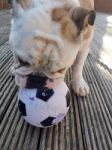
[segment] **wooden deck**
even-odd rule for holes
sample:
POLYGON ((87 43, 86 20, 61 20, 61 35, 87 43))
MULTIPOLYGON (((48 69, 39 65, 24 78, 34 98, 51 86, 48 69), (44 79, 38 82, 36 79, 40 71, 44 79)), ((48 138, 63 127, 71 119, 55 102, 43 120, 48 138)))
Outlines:
MULTIPOLYGON (((90 95, 85 98, 78 97, 74 95, 73 91, 71 89, 71 101, 72 105, 66 117, 61 123, 56 126, 46 129, 41 129, 33 127, 28 124, 22 119, 17 107, 16 99, 17 93, 17 88, 15 84, 13 79, 10 74, 10 67, 13 62, 12 57, 12 53, 9 46, 8 41, 9 32, 10 26, 10 20, 11 16, 8 10, 6 11, 0 11, 0 124, 1 122, 0 131, 0 150, 112 150, 112 73, 111 69, 112 65, 112 48, 110 43, 112 32, 112 19, 111 15, 97 13, 97 16, 95 30, 95 35, 92 42, 91 47, 91 51, 85 64, 84 71, 84 76, 90 87, 91 92, 90 95)), ((69 83, 71 76, 71 69, 67 75, 67 83, 69 83)))

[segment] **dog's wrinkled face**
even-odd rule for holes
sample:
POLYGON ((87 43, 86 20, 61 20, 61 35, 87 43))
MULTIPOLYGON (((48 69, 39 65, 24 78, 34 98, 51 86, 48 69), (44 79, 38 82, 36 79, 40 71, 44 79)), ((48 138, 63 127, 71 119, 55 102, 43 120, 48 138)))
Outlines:
POLYGON ((95 17, 95 12, 80 7, 76 8, 69 6, 71 7, 67 7, 65 6, 60 3, 60 7, 55 9, 54 7, 50 13, 46 8, 44 12, 40 6, 40 8, 36 7, 33 6, 30 0, 29 1, 23 0, 15 0, 13 1, 13 5, 14 21, 12 27, 12 31, 10 37, 11 44, 14 50, 15 55, 20 56, 18 57, 25 61, 29 63, 29 65, 35 68, 38 66, 41 67, 47 64, 46 71, 50 71, 54 73, 53 74, 57 72, 61 74, 62 73, 66 74, 65 73, 66 69, 70 66, 70 62, 69 65, 66 63, 70 58, 72 64, 73 62, 73 53, 72 50, 70 55, 69 48, 63 52, 58 52, 60 51, 55 49, 57 49, 56 45, 50 47, 52 47, 52 51, 54 50, 54 54, 53 51, 51 54, 50 48, 48 50, 48 41, 40 37, 39 39, 37 36, 37 30, 39 30, 43 32, 53 34, 52 23, 53 22, 54 22, 59 25, 57 34, 62 37, 62 39, 73 44, 75 51, 75 46, 77 50, 77 45, 81 45, 80 44, 83 38, 87 38, 89 31, 91 27, 94 23, 95 17), (45 55, 41 55, 44 54, 45 52, 45 55), (47 52, 44 51, 46 50, 47 52), (52 57, 51 59, 49 58, 52 57))

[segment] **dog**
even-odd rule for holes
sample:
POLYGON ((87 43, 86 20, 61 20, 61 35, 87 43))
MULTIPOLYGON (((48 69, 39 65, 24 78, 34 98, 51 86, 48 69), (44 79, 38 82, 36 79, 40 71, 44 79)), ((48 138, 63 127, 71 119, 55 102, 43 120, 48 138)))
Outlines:
POLYGON ((10 35, 10 44, 12 47, 15 60, 15 68, 14 73, 16 76, 17 81, 21 76, 25 76, 33 72, 37 72, 43 74, 54 81, 55 85, 56 84, 64 79, 67 69, 72 66, 73 70, 72 86, 74 91, 77 95, 86 96, 89 92, 89 88, 83 77, 82 72, 85 60, 89 52, 89 46, 92 39, 94 26, 95 17, 94 4, 93 0, 13 0, 12 5, 13 3, 13 12, 14 18, 12 22, 12 27, 10 35), (25 62, 28 64, 24 66, 25 62))

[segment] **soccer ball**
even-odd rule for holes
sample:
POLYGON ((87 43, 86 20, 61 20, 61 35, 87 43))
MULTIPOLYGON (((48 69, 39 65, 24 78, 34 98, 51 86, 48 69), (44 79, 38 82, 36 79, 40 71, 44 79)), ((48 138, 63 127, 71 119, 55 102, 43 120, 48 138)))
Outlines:
POLYGON ((71 99, 67 98, 69 92, 68 89, 67 84, 66 86, 65 82, 61 82, 59 85, 52 89, 45 88, 41 89, 29 89, 23 88, 25 89, 19 89, 18 98, 18 106, 21 113, 25 120, 32 125, 38 127, 42 127, 44 128, 49 127, 58 123, 63 120, 63 119, 67 113, 70 105, 70 100, 71 99))

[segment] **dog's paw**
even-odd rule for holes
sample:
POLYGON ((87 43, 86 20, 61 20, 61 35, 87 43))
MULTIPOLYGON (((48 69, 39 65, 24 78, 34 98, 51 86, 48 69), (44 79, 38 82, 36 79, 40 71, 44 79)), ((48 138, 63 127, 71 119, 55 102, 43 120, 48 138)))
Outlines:
POLYGON ((84 96, 88 95, 90 90, 89 91, 89 86, 88 85, 84 80, 83 78, 79 80, 73 80, 72 83, 72 87, 75 93, 79 96, 84 96))

